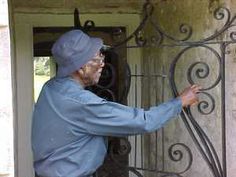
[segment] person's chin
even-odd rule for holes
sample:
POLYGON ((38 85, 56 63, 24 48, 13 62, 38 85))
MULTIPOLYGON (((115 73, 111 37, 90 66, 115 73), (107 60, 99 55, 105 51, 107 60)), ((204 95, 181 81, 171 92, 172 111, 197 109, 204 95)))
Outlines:
POLYGON ((94 82, 94 85, 98 84, 99 80, 100 79, 96 79, 94 82))
POLYGON ((94 85, 98 84, 99 80, 99 78, 97 79, 92 80, 90 85, 94 85))

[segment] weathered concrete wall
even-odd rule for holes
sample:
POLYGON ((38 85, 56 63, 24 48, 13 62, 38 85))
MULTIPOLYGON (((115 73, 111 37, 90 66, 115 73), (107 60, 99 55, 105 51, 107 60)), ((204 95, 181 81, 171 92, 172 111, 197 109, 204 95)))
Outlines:
POLYGON ((9 31, 9 30, 7 26, 1 27, 0 25, 0 38, 2 41, 0 44, 0 79, 1 89, 0 98, 1 96, 0 105, 0 176, 12 173, 13 161, 13 125, 12 104, 12 95, 11 74, 10 48, 9 31))
POLYGON ((13 96, 12 89, 12 83, 11 76, 12 78, 11 67, 10 42, 9 30, 8 13, 8 5, 6 0, 0 0, 0 40, 1 38, 0 47, 0 86, 1 84, 0 101, 0 176, 8 177, 13 175, 13 138, 13 121, 12 94, 13 96))
MULTIPOLYGON (((228 7, 234 15, 235 2, 215 0, 207 1, 194 1, 184 0, 180 1, 174 0, 165 1, 155 1, 154 5, 155 9, 153 16, 153 20, 158 24, 165 33, 179 39, 183 39, 186 35, 180 33, 179 28, 181 24, 189 24, 193 28, 193 33, 189 41, 194 41, 206 38, 222 27, 226 20, 216 20, 213 16, 214 10, 219 6, 223 6, 228 7)), ((151 151, 146 157, 146 165, 154 164, 155 158, 158 157, 159 161, 158 168, 162 169, 164 163, 165 171, 179 172, 187 167, 189 160, 188 153, 183 147, 179 147, 183 153, 183 158, 179 161, 175 162, 169 158, 168 151, 169 147, 176 143, 183 143, 190 148, 194 159, 190 169, 185 172, 183 176, 200 177, 208 177, 213 176, 210 172, 206 164, 194 144, 181 119, 177 119, 168 124, 163 130, 159 132, 160 143, 163 137, 165 144, 159 147, 157 154, 151 146, 146 146, 146 152, 151 151), (161 160, 164 154, 164 161, 161 160)), ((176 66, 175 79, 178 91, 189 85, 187 78, 187 73, 188 69, 193 63, 198 61, 207 63, 210 68, 209 76, 204 79, 198 79, 194 73, 191 74, 195 82, 200 84, 205 88, 213 84, 217 79, 220 73, 219 66, 220 68, 219 60, 212 50, 214 50, 220 54, 220 45, 209 45, 212 49, 201 47, 195 47, 184 52, 176 66)), ((235 68, 235 61, 234 57, 235 51, 230 55, 226 55, 226 106, 227 158, 228 176, 235 176, 235 168, 236 164, 232 161, 236 156, 235 150, 236 145, 233 141, 235 134, 235 110, 233 105, 235 104, 235 88, 233 88, 235 81, 233 76, 235 68)), ((214 98, 216 107, 212 113, 208 115, 201 115, 195 107, 192 112, 196 120, 207 134, 215 147, 220 159, 222 159, 222 139, 221 94, 221 82, 215 87, 208 91, 214 98)), ((179 52, 186 47, 166 47, 161 47, 145 48, 143 59, 143 72, 148 75, 157 74, 165 74, 170 75, 169 70, 172 62, 179 52)), ((143 105, 147 107, 155 104, 157 100, 161 102, 163 96, 166 101, 172 97, 170 86, 167 80, 164 85, 164 95, 162 95, 161 85, 157 86, 157 81, 154 79, 144 80, 142 89, 143 91, 143 105), (158 93, 155 91, 159 89, 158 93)), ((145 36, 148 38, 158 34, 151 24, 145 30, 145 36)), ((147 143, 155 144, 155 135, 152 135, 145 139, 147 143)), ((176 44, 176 43, 164 37, 163 44, 176 44)), ((226 39, 228 33, 217 38, 214 42, 226 39)), ((203 94, 199 96, 201 100, 207 99, 203 94)), ((196 67, 204 68, 201 64, 196 67)), ((234 51, 234 47, 230 47, 230 49, 234 51)), ((211 104, 209 98, 207 101, 211 104)), ((148 174, 149 177, 153 174, 148 174)))

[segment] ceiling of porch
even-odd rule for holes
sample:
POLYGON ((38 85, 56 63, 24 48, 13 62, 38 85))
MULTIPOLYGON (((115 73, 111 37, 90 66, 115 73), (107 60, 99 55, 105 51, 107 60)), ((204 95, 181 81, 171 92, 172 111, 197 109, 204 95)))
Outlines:
MULTIPOLYGON (((13 0, 12 2, 13 10, 16 12, 36 12, 34 13, 41 12, 62 13, 67 13, 71 12, 74 8, 78 8, 81 14, 82 13, 141 13, 142 9, 142 5, 147 1, 145 0, 85 0, 36 0, 38 1, 32 0, 13 0)), ((153 0, 153 2, 155 1, 157 0, 153 0)))

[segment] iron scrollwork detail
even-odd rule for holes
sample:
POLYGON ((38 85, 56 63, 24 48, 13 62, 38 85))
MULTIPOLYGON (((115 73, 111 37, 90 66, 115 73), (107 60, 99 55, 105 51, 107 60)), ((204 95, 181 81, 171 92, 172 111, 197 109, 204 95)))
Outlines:
MULTIPOLYGON (((132 173, 138 177, 143 177, 143 173, 142 175, 139 171, 140 170, 142 171, 143 169, 130 166, 126 166, 121 162, 118 159, 117 161, 117 156, 127 156, 131 151, 131 145, 127 138, 120 138, 120 143, 118 146, 116 142, 111 142, 109 146, 109 155, 113 162, 115 162, 115 164, 121 168, 125 169, 132 173)), ((178 162, 182 160, 184 155, 183 156, 184 152, 177 148, 179 147, 185 150, 186 151, 186 155, 189 158, 187 166, 182 171, 178 172, 171 172, 160 170, 159 170, 152 171, 156 173, 156 174, 160 174, 161 177, 182 177, 181 173, 182 174, 187 171, 191 167, 193 159, 193 157, 190 148, 185 145, 186 144, 181 143, 178 143, 171 145, 168 150, 169 158, 173 161, 178 162)))
MULTIPOLYGON (((116 48, 121 46, 129 41, 134 38, 137 46, 135 47, 145 47, 154 46, 158 47, 163 46, 161 47, 172 46, 186 46, 199 44, 208 43, 212 44, 219 43, 218 41, 213 41, 225 33, 229 29, 236 26, 235 22, 236 16, 231 17, 231 14, 228 8, 222 7, 215 9, 213 16, 215 20, 221 21, 225 21, 221 28, 217 29, 214 34, 212 34, 208 37, 193 41, 189 41, 192 37, 193 33, 193 28, 189 24, 183 23, 179 25, 179 33, 184 36, 178 39, 178 38, 171 35, 164 31, 160 26, 157 21, 156 22, 153 18, 154 7, 151 2, 147 0, 143 7, 143 18, 141 22, 137 28, 126 38, 122 40, 117 42, 118 43, 112 47, 116 48), (144 29, 149 21, 155 31, 155 35, 150 36, 150 38, 145 37, 144 29), (164 39, 168 39, 169 43, 163 43, 164 39)), ((232 31, 229 35, 231 42, 236 42, 236 31, 232 31)), ((120 36, 123 31, 120 31, 120 36)))
MULTIPOLYGON (((185 108, 181 114, 181 116, 189 133, 191 136, 195 144, 198 148, 202 156, 205 160, 209 167, 214 177, 223 177, 222 167, 217 154, 215 148, 210 140, 199 124, 195 120, 193 115, 192 115, 190 107, 185 108)), ((191 49, 202 48, 206 49, 214 54, 217 59, 219 66, 219 72, 217 77, 215 81, 210 86, 206 86, 202 90, 201 94, 204 95, 205 100, 201 100, 198 105, 198 110, 202 115, 206 115, 210 114, 214 111, 215 107, 215 102, 214 97, 210 94, 206 92, 214 88, 218 85, 221 80, 222 76, 221 67, 221 58, 219 54, 212 48, 204 44, 200 44, 186 47, 180 52, 172 62, 169 73, 169 78, 171 85, 172 91, 175 96, 179 95, 177 88, 175 79, 174 77, 177 65, 177 63, 181 58, 184 53, 191 49), (207 100, 208 97, 208 102, 207 100)), ((196 84, 192 76, 196 79, 206 79, 210 74, 210 67, 206 62, 199 61, 192 64, 187 70, 187 79, 190 84, 196 84)))
POLYGON ((115 164, 117 166, 125 171, 129 171, 130 172, 138 177, 143 177, 143 175, 134 167, 127 166, 122 163, 122 162, 117 159, 117 157, 127 157, 127 155, 129 155, 131 151, 131 145, 127 138, 122 138, 118 139, 120 140, 118 144, 114 141, 111 141, 109 145, 109 156, 111 159, 115 164))
POLYGON ((193 156, 191 151, 189 147, 186 145, 182 143, 176 143, 172 145, 171 145, 168 150, 169 157, 172 161, 177 162, 179 162, 184 159, 183 158, 184 153, 185 152, 181 151, 180 147, 182 147, 186 152, 189 158, 188 161, 188 163, 185 169, 180 172, 176 173, 177 174, 182 174, 187 171, 189 170, 192 165, 193 160, 193 156))
MULTIPOLYGON (((177 64, 177 63, 181 58, 184 53, 191 49, 196 48, 202 48, 206 49, 214 54, 214 55, 217 60, 219 66, 218 70, 220 71, 216 77, 216 79, 211 85, 207 86, 201 90, 201 94, 204 95, 205 100, 201 100, 199 104, 198 105, 198 110, 201 114, 206 115, 207 115, 213 112, 215 108, 215 101, 214 97, 210 94, 205 92, 214 88, 219 84, 221 77, 221 73, 220 69, 221 63, 219 54, 214 49, 204 45, 199 45, 197 46, 191 46, 184 49, 178 54, 172 63, 172 64, 170 68, 170 81, 173 92, 176 96, 179 94, 176 87, 175 83, 175 79, 174 77, 177 64)), ((187 78, 188 82, 192 85, 196 83, 193 78, 193 76, 195 76, 194 78, 202 80, 210 77, 210 69, 209 65, 205 62, 199 61, 194 63, 187 69, 187 78)))
MULTIPOLYGON (((216 32, 207 37, 194 41, 190 41, 193 34, 193 28, 187 24, 180 24, 179 29, 180 34, 185 36, 180 39, 171 35, 167 34, 153 18, 154 6, 149 0, 147 0, 143 7, 143 18, 141 22, 131 35, 124 39, 122 39, 122 31, 118 30, 114 32, 114 36, 120 39, 112 48, 115 49, 125 44, 132 39, 135 39, 136 45, 135 47, 146 47, 150 46, 155 47, 184 47, 174 59, 171 64, 169 72, 169 79, 172 91, 174 96, 179 95, 174 77, 177 63, 183 54, 189 50, 195 48, 203 48, 208 50, 213 53, 217 60, 219 67, 219 71, 215 81, 201 90, 201 95, 203 95, 205 100, 201 100, 198 105, 198 111, 203 115, 210 115, 215 109, 215 99, 211 94, 207 92, 221 84, 222 94, 222 116, 225 120, 224 93, 225 82, 224 63, 226 51, 225 50, 226 46, 232 43, 236 43, 236 31, 229 32, 229 40, 217 40, 218 37, 222 37, 231 28, 236 26, 235 22, 236 16, 232 17, 229 9, 222 7, 215 9, 213 17, 219 21, 225 21, 222 27, 216 30, 216 32), (155 35, 152 35, 150 39, 145 37, 144 28, 149 20, 155 31, 155 35), (220 54, 213 48, 207 45, 220 45, 220 54), (169 41, 169 43, 164 43, 164 41, 169 41)), ((225 158, 226 153, 223 152, 222 162, 220 161, 215 149, 215 148, 207 135, 196 121, 189 107, 184 109, 181 114, 182 119, 189 133, 195 144, 212 173, 214 177, 226 177, 226 168, 225 166, 226 162, 225 158)), ((203 80, 210 76, 210 66, 204 61, 199 61, 194 63, 188 68, 187 75, 187 81, 191 84, 197 83, 194 79, 203 80)), ((158 171, 154 172, 159 173, 164 177, 179 177, 191 167, 193 158, 190 149, 185 145, 180 143, 176 143, 169 148, 169 156, 172 161, 181 161, 183 154, 180 150, 173 150, 178 145, 183 146, 187 151, 189 153, 190 161, 186 168, 181 173, 158 171)), ((123 156, 129 154, 131 147, 129 141, 126 139, 122 139, 123 144, 122 146, 118 146, 119 150, 115 150, 115 146, 111 144, 111 157, 118 165, 123 166, 119 162, 115 157, 117 155, 123 156)), ((138 172, 138 170, 133 167, 124 167, 139 177, 144 176, 138 172)), ((94 25, 91 21, 84 25, 88 28, 94 25)), ((223 141, 223 148, 225 145, 225 141, 223 141)), ((76 26, 81 27, 80 23, 76 26)), ((222 151, 226 151, 224 147, 222 151)), ((222 129, 225 131, 224 126, 222 129)))
MULTIPOLYGON (((201 90, 201 95, 205 98, 198 103, 198 112, 204 115, 210 115, 215 109, 215 99, 211 94, 207 92, 216 87, 221 83, 221 89, 224 90, 224 72, 222 68, 226 53, 225 48, 228 44, 236 42, 236 31, 234 31, 229 33, 230 41, 218 41, 217 38, 222 36, 230 28, 236 26, 234 23, 236 16, 232 17, 229 9, 222 7, 217 8, 214 12, 214 19, 221 21, 225 21, 222 27, 213 34, 205 38, 194 41, 190 41, 193 33, 193 30, 191 26, 187 24, 181 24, 179 27, 179 32, 185 35, 183 38, 179 39, 168 34, 161 29, 159 24, 153 20, 152 16, 154 9, 153 5, 148 0, 143 7, 143 20, 137 28, 128 38, 117 44, 114 48, 126 43, 134 37, 137 47, 146 47, 150 46, 159 47, 186 47, 180 51, 173 61, 170 68, 169 77, 172 91, 175 96, 179 95, 174 77, 176 65, 183 53, 193 48, 203 48, 209 50, 216 57, 219 68, 218 69, 219 71, 215 81, 201 90), (145 38, 143 30, 149 19, 152 26, 155 30, 155 35, 152 35, 150 39, 145 38), (215 45, 220 45, 220 54, 212 47, 207 46, 210 44, 215 45), (162 43, 167 39, 172 43, 162 43)), ((207 135, 196 121, 191 112, 189 107, 183 110, 181 116, 187 129, 195 144, 212 173, 214 177, 225 177, 226 172, 225 163, 225 156, 221 163, 215 149, 215 148, 207 135)), ((187 76, 188 83, 191 84, 198 83, 193 79, 198 79, 203 80, 209 77, 211 71, 209 65, 204 60, 193 63, 188 69, 187 76), (195 78, 191 78, 194 74, 195 78)), ((192 155, 190 149, 185 145, 182 144, 190 154, 190 164, 180 173, 172 173, 160 171, 155 172, 162 174, 162 177, 180 176, 190 168, 192 164, 192 155)), ((172 152, 174 145, 169 150, 169 155, 171 160, 176 161, 181 160, 183 153, 177 150, 172 152), (175 154, 179 157, 174 157, 175 154)), ((223 112, 222 116, 225 117, 223 112)), ((224 102, 223 98, 221 102, 224 102)), ((225 152, 225 149, 221 150, 225 152)))
MULTIPOLYGON (((222 167, 215 149, 210 140, 206 134, 195 120, 193 116, 189 107, 184 109, 181 115, 182 118, 188 131, 192 137, 201 154, 207 163, 212 173, 215 177, 223 177, 222 167)), ((170 81, 174 96, 178 96, 178 91, 176 86, 174 77, 177 63, 183 54, 190 49, 195 48, 200 48, 198 47, 204 48, 211 51, 216 57, 218 61, 219 66, 221 66, 221 58, 219 54, 212 48, 203 43, 196 45, 191 45, 182 50, 176 57, 173 61, 170 68, 170 81)), ((215 102, 213 96, 206 92, 207 91, 217 86, 221 80, 222 76, 221 67, 219 67, 219 73, 217 78, 215 82, 211 85, 207 87, 202 89, 202 94, 208 97, 211 103, 211 108, 206 111, 209 106, 209 102, 205 100, 199 102, 198 106, 198 110, 202 115, 207 115, 213 112, 215 108, 215 102)), ((208 64, 205 62, 196 62, 190 66, 187 73, 187 79, 190 84, 195 84, 192 78, 193 72, 193 68, 201 66, 202 67, 196 69, 194 74, 195 78, 202 79, 209 77, 210 70, 208 64)))
POLYGON ((214 111, 215 107, 215 101, 213 97, 213 96, 206 92, 202 92, 200 93, 206 95, 209 100, 210 101, 206 101, 206 98, 205 100, 201 100, 198 104, 198 111, 203 115, 208 115, 212 113, 214 111))
MULTIPOLYGON (((201 90, 201 94, 205 100, 201 100, 198 105, 198 111, 203 115, 210 115, 215 109, 215 99, 211 94, 207 92, 221 84, 222 93, 224 93, 225 81, 224 67, 224 61, 226 52, 225 49, 228 44, 236 42, 236 30, 229 33, 230 40, 221 41, 217 40, 218 37, 222 37, 228 29, 236 26, 235 23, 236 16, 231 17, 229 9, 222 7, 217 8, 214 12, 214 19, 221 21, 225 21, 222 27, 213 34, 205 38, 194 41, 190 41, 193 33, 192 27, 187 24, 181 24, 179 28, 180 33, 185 34, 185 38, 179 39, 168 34, 161 29, 159 24, 156 23, 152 18, 152 14, 154 9, 148 0, 144 6, 143 11, 144 16, 143 20, 133 34, 124 41, 127 42, 134 36, 138 47, 152 46, 161 47, 181 47, 186 46, 177 56, 173 61, 170 68, 169 80, 170 80, 172 90, 175 97, 179 94, 175 83, 174 76, 176 65, 177 62, 183 53, 192 48, 203 48, 211 51, 216 58, 219 67, 219 71, 215 81, 201 90), (142 30, 149 19, 155 30, 155 36, 151 36, 150 40, 145 38, 142 30), (207 46, 210 45, 220 45, 220 54, 212 47, 207 46), (169 44, 163 44, 164 39, 167 39, 172 42, 169 44), (147 12, 147 7, 151 7, 152 11, 147 12)), ((220 162, 218 155, 211 141, 207 135, 196 121, 193 116, 190 108, 185 108, 181 114, 181 116, 187 129, 195 144, 212 173, 214 177, 226 177, 225 156, 224 158, 225 151, 225 140, 222 141, 223 153, 222 162, 220 162)), ((192 77, 194 68, 200 66, 201 68, 196 69, 194 75, 196 79, 206 79, 210 74, 210 66, 204 61, 198 61, 190 66, 187 73, 187 79, 190 84, 196 83, 192 77)), ((225 120, 224 107, 224 97, 222 94, 222 119, 225 120)), ((165 172, 163 177, 180 175, 178 174, 165 172)), ((186 170, 186 171, 190 168, 191 164, 186 170)), ((224 131, 223 133, 222 138, 224 137, 224 131)), ((180 157, 181 159, 181 152, 180 157)))
MULTIPOLYGON (((203 115, 210 115, 215 109, 215 99, 211 94, 207 92, 219 85, 221 82, 221 89, 224 89, 224 71, 221 69, 225 58, 225 47, 230 43, 236 43, 236 31, 231 32, 229 33, 230 41, 217 41, 217 38, 221 36, 230 28, 236 26, 234 23, 236 17, 231 17, 229 9, 222 7, 217 8, 214 12, 214 19, 221 21, 225 21, 222 27, 213 34, 205 38, 194 41, 190 41, 193 33, 193 30, 191 26, 187 24, 181 24, 179 27, 179 32, 185 35, 183 38, 179 39, 168 34, 161 29, 159 24, 152 19, 152 16, 154 9, 153 5, 148 0, 143 7, 143 20, 134 32, 127 38, 117 44, 114 48, 126 43, 134 37, 137 47, 146 47, 150 46, 163 47, 185 47, 176 57, 173 61, 170 68, 169 77, 173 93, 175 96, 179 95, 174 77, 176 65, 183 53, 193 48, 203 48, 209 50, 216 57, 219 68, 218 69, 219 71, 215 81, 201 90, 201 95, 205 98, 198 103, 198 111, 203 115), (155 35, 152 35, 150 39, 145 38, 143 30, 149 19, 155 31, 155 35), (207 46, 210 44, 215 45, 220 45, 220 54, 212 47, 207 46), (172 43, 163 43, 167 39, 172 43)), ((187 129, 195 144, 212 173, 214 177, 225 177, 226 172, 224 156, 221 163, 215 149, 215 148, 207 135, 196 121, 191 112, 189 107, 183 110, 181 116, 187 129)), ((190 84, 196 83, 195 79, 203 80, 209 77, 211 71, 209 65, 204 61, 199 61, 192 64, 187 71, 187 79, 190 84), (196 67, 200 67, 197 70, 196 67), (194 80, 192 77, 194 75, 194 80)), ((173 173, 157 171, 155 172, 162 174, 163 177, 174 176, 180 176, 190 168, 192 164, 192 155, 190 155, 190 162, 186 169, 179 173, 173 173)), ((170 160, 177 161, 182 158, 182 154, 180 151, 176 151, 172 154, 171 151, 174 146, 169 149, 170 160), (180 155, 177 159, 173 155, 180 155)), ((190 149, 187 146, 183 145, 186 149, 190 149)), ((221 150, 225 152, 225 149, 221 150)))

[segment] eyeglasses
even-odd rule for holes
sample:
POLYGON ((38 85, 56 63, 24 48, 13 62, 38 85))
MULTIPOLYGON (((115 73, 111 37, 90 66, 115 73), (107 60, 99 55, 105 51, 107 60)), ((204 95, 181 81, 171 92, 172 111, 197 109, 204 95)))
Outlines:
POLYGON ((104 55, 106 51, 110 50, 111 48, 111 46, 107 45, 103 45, 101 49, 100 48, 100 53, 104 55))
POLYGON ((96 63, 97 64, 103 64, 104 63, 105 55, 102 53, 100 52, 96 54, 95 57, 91 58, 93 59, 89 61, 96 63))

